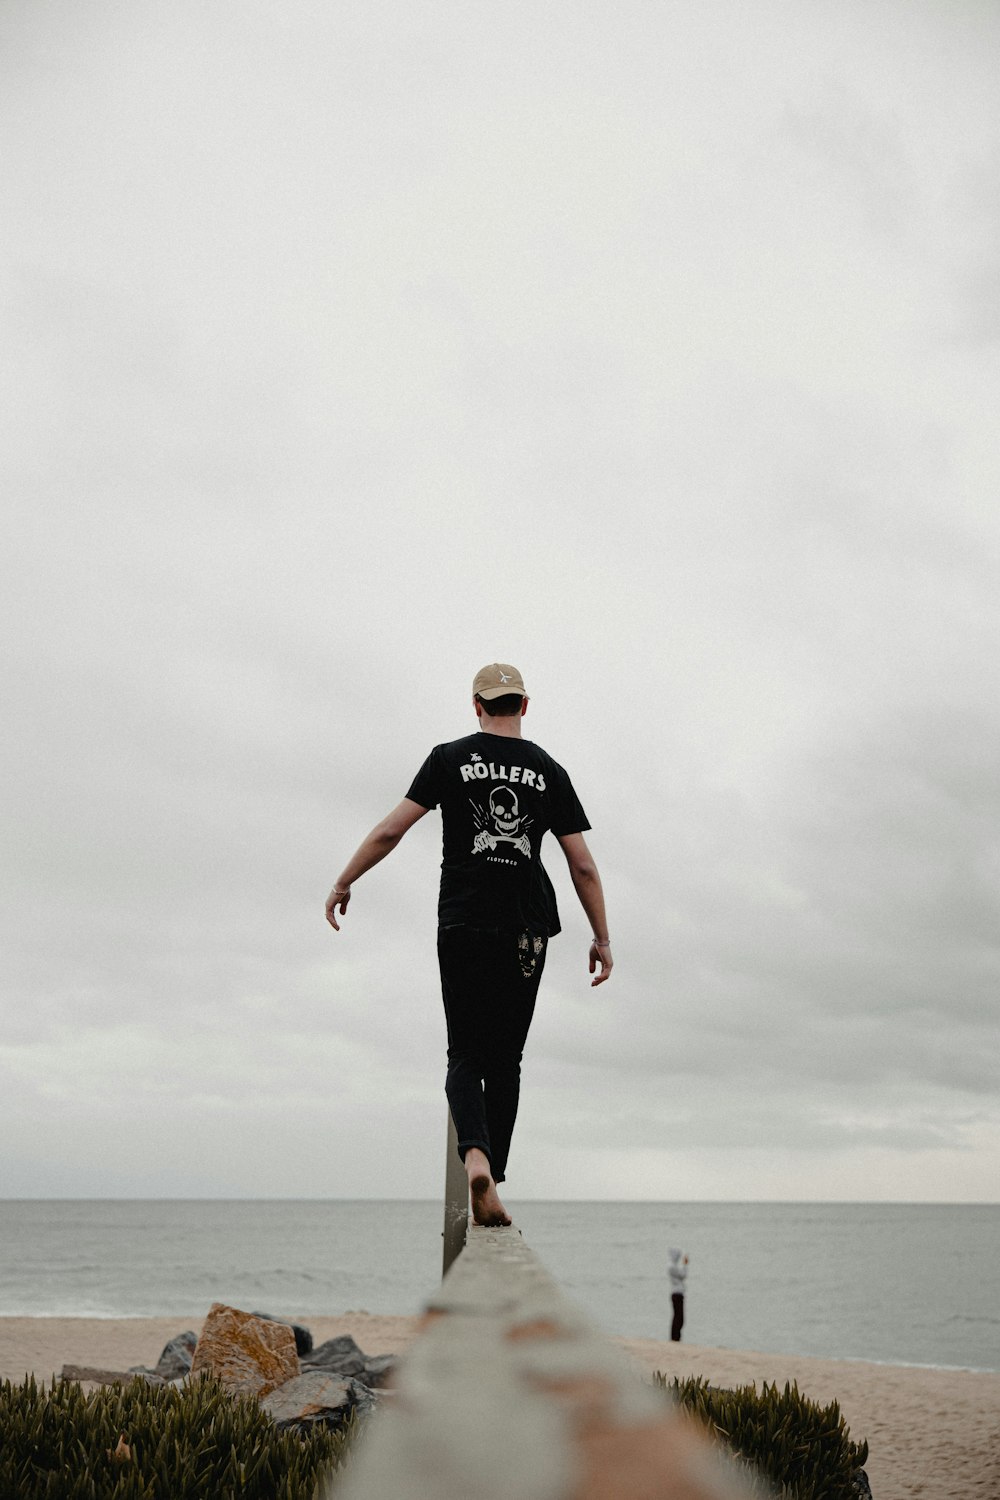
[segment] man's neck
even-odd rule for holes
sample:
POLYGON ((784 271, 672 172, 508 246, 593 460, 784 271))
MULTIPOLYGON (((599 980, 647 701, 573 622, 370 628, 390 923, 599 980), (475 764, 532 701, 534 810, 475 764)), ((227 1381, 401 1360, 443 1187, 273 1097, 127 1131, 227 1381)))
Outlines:
POLYGON ((522 739, 521 728, 521 715, 506 717, 491 717, 484 714, 480 719, 479 728, 480 732, 503 737, 522 739))

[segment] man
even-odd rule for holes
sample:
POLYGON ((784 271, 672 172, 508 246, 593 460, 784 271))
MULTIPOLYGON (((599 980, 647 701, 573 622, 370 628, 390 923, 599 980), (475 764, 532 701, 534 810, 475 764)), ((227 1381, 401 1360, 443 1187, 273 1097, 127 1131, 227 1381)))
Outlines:
POLYGON ((468 1180, 475 1223, 508 1226, 511 1222, 496 1187, 503 1181, 519 1096, 520 1064, 544 964, 548 939, 560 931, 555 894, 539 857, 543 834, 551 829, 562 847, 576 892, 593 929, 588 963, 595 987, 609 978, 613 964, 600 877, 583 836, 590 826, 566 772, 540 747, 522 738, 521 725, 529 703, 520 673, 509 664, 493 663, 476 673, 473 700, 479 731, 433 748, 400 804, 371 831, 342 872, 326 903, 327 919, 336 931, 350 901, 352 884, 394 849, 409 828, 433 808, 442 807, 443 855, 438 914, 438 951, 448 1039, 446 1091, 468 1180))
POLYGON ((688 1271, 689 1257, 678 1248, 669 1248, 670 1265, 668 1269, 671 1286, 672 1315, 671 1341, 680 1341, 684 1320, 686 1281, 688 1271))

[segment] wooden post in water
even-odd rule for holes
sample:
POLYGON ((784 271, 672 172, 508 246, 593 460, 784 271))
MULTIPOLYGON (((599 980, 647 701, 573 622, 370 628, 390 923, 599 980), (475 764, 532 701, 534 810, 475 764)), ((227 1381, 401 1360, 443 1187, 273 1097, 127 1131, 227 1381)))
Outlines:
POLYGON ((467 1176, 459 1154, 456 1128, 449 1108, 447 1114, 448 1123, 443 1242, 443 1275, 447 1275, 449 1269, 465 1247, 467 1230, 469 1193, 467 1176))

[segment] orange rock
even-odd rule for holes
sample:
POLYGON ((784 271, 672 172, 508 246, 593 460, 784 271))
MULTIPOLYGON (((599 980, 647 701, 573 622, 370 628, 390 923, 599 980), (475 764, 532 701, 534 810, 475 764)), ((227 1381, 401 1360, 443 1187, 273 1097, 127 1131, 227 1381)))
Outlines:
POLYGON ((265 1395, 299 1374, 299 1364, 293 1331, 288 1325, 264 1320, 244 1311, 216 1303, 211 1306, 201 1331, 193 1358, 191 1375, 205 1370, 215 1376, 227 1390, 234 1394, 265 1395))

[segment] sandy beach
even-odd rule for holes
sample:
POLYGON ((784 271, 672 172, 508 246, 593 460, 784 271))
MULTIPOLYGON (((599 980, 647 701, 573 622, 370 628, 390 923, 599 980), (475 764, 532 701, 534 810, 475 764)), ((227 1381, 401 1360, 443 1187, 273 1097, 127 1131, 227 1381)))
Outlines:
MULTIPOLYGON (((875 1500, 1000 1500, 1000 1375, 869 1364, 624 1339, 620 1342, 644 1373, 660 1370, 669 1377, 701 1374, 718 1385, 796 1381, 804 1394, 823 1403, 838 1400, 854 1439, 868 1438, 871 1451, 867 1469, 875 1500)), ((0 1379, 19 1381, 30 1373, 47 1382, 66 1363, 117 1370, 138 1364, 154 1365, 166 1340, 185 1328, 200 1329, 203 1311, 185 1319, 0 1318, 0 1379)), ((349 1313, 336 1317, 302 1315, 317 1343, 339 1334, 351 1334, 366 1353, 402 1352, 417 1334, 418 1318, 349 1313)))

